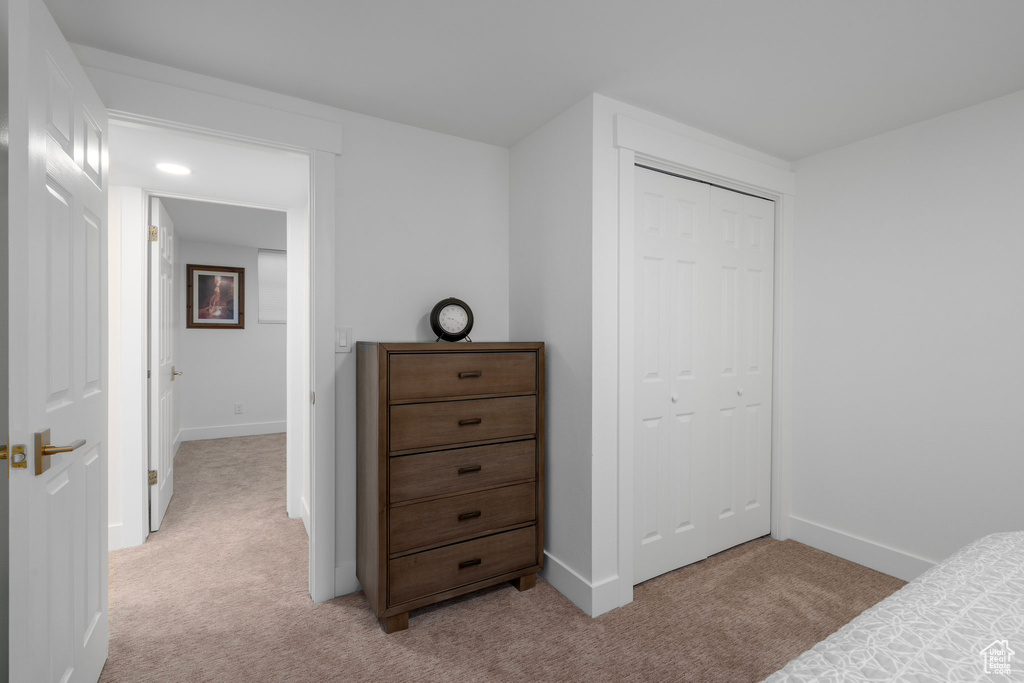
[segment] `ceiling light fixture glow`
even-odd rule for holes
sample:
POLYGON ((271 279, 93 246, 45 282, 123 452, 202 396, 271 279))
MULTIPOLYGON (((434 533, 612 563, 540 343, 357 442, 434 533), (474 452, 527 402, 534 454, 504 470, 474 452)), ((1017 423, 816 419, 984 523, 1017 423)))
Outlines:
POLYGON ((177 175, 188 175, 191 173, 191 169, 177 164, 169 163, 158 163, 156 168, 166 173, 177 175))

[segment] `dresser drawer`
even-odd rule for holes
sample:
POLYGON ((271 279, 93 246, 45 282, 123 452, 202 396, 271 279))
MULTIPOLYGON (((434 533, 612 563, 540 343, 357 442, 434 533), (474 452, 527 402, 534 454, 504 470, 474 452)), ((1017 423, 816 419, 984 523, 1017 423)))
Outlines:
POLYGON ((396 451, 511 437, 533 435, 536 431, 536 396, 515 397, 427 403, 392 406, 390 410, 390 451, 396 451))
POLYGON ((535 527, 529 527, 443 547, 389 561, 389 605, 394 605, 535 565, 537 552, 535 527))
POLYGON ((475 489, 534 478, 536 474, 536 441, 530 440, 445 451, 395 457, 389 458, 390 476, 389 501, 396 503, 423 497, 455 494, 475 489))
POLYGON ((395 401, 428 398, 439 398, 491 394, 527 393, 536 391, 536 354, 532 352, 504 352, 494 353, 396 354, 391 357, 389 383, 390 400, 395 401))
POLYGON ((534 521, 536 517, 536 486, 533 482, 466 494, 391 508, 389 515, 389 549, 392 554, 415 548, 467 538, 514 525, 534 521))

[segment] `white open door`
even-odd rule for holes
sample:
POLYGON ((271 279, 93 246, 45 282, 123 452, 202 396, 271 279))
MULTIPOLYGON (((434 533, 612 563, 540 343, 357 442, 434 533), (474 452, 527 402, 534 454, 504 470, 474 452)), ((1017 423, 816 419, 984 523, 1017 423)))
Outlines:
POLYGON ((107 113, 41 0, 10 0, 10 197, 9 256, 10 348, 9 355, 10 437, 13 451, 23 444, 26 456, 14 455, 10 477, 10 681, 97 681, 108 652, 107 477, 107 310, 106 305, 107 113), (47 434, 53 446, 74 448, 68 451, 44 456, 47 434))
POLYGON ((159 198, 151 198, 150 203, 150 227, 156 229, 150 236, 149 298, 149 363, 150 373, 149 438, 149 470, 150 531, 159 529, 173 493, 173 428, 176 406, 174 399, 174 382, 176 376, 174 338, 174 266, 174 225, 159 198))

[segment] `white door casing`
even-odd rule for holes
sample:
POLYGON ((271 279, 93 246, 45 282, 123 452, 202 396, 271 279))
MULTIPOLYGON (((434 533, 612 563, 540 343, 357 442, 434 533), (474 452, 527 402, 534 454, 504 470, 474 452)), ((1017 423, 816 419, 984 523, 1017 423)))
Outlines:
POLYGON ((150 225, 157 229, 157 240, 149 242, 149 357, 150 379, 149 406, 149 469, 157 473, 157 483, 149 486, 150 516, 149 530, 154 531, 159 529, 173 493, 173 429, 177 407, 175 399, 175 317, 175 236, 173 222, 159 199, 150 198, 150 225))
POLYGON ((10 1, 10 343, 10 427, 12 443, 28 446, 27 468, 10 471, 10 681, 96 681, 106 658, 109 639, 107 579, 107 309, 106 304, 107 112, 41 0, 10 1), (36 475, 33 434, 48 428, 54 445, 67 445, 81 438, 85 444, 71 452, 48 456, 48 469, 36 475))
POLYGON ((773 202, 637 167, 635 203, 634 450, 634 584, 770 532, 772 292, 774 209, 773 202))

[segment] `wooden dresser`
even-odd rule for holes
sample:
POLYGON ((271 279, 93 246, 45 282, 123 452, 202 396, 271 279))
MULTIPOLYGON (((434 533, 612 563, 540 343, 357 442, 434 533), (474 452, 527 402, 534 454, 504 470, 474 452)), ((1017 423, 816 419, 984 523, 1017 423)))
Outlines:
POLYGON ((544 453, 544 343, 358 343, 357 576, 377 617, 388 634, 408 627, 409 611, 504 581, 512 581, 520 591, 533 587, 543 565, 544 453))

